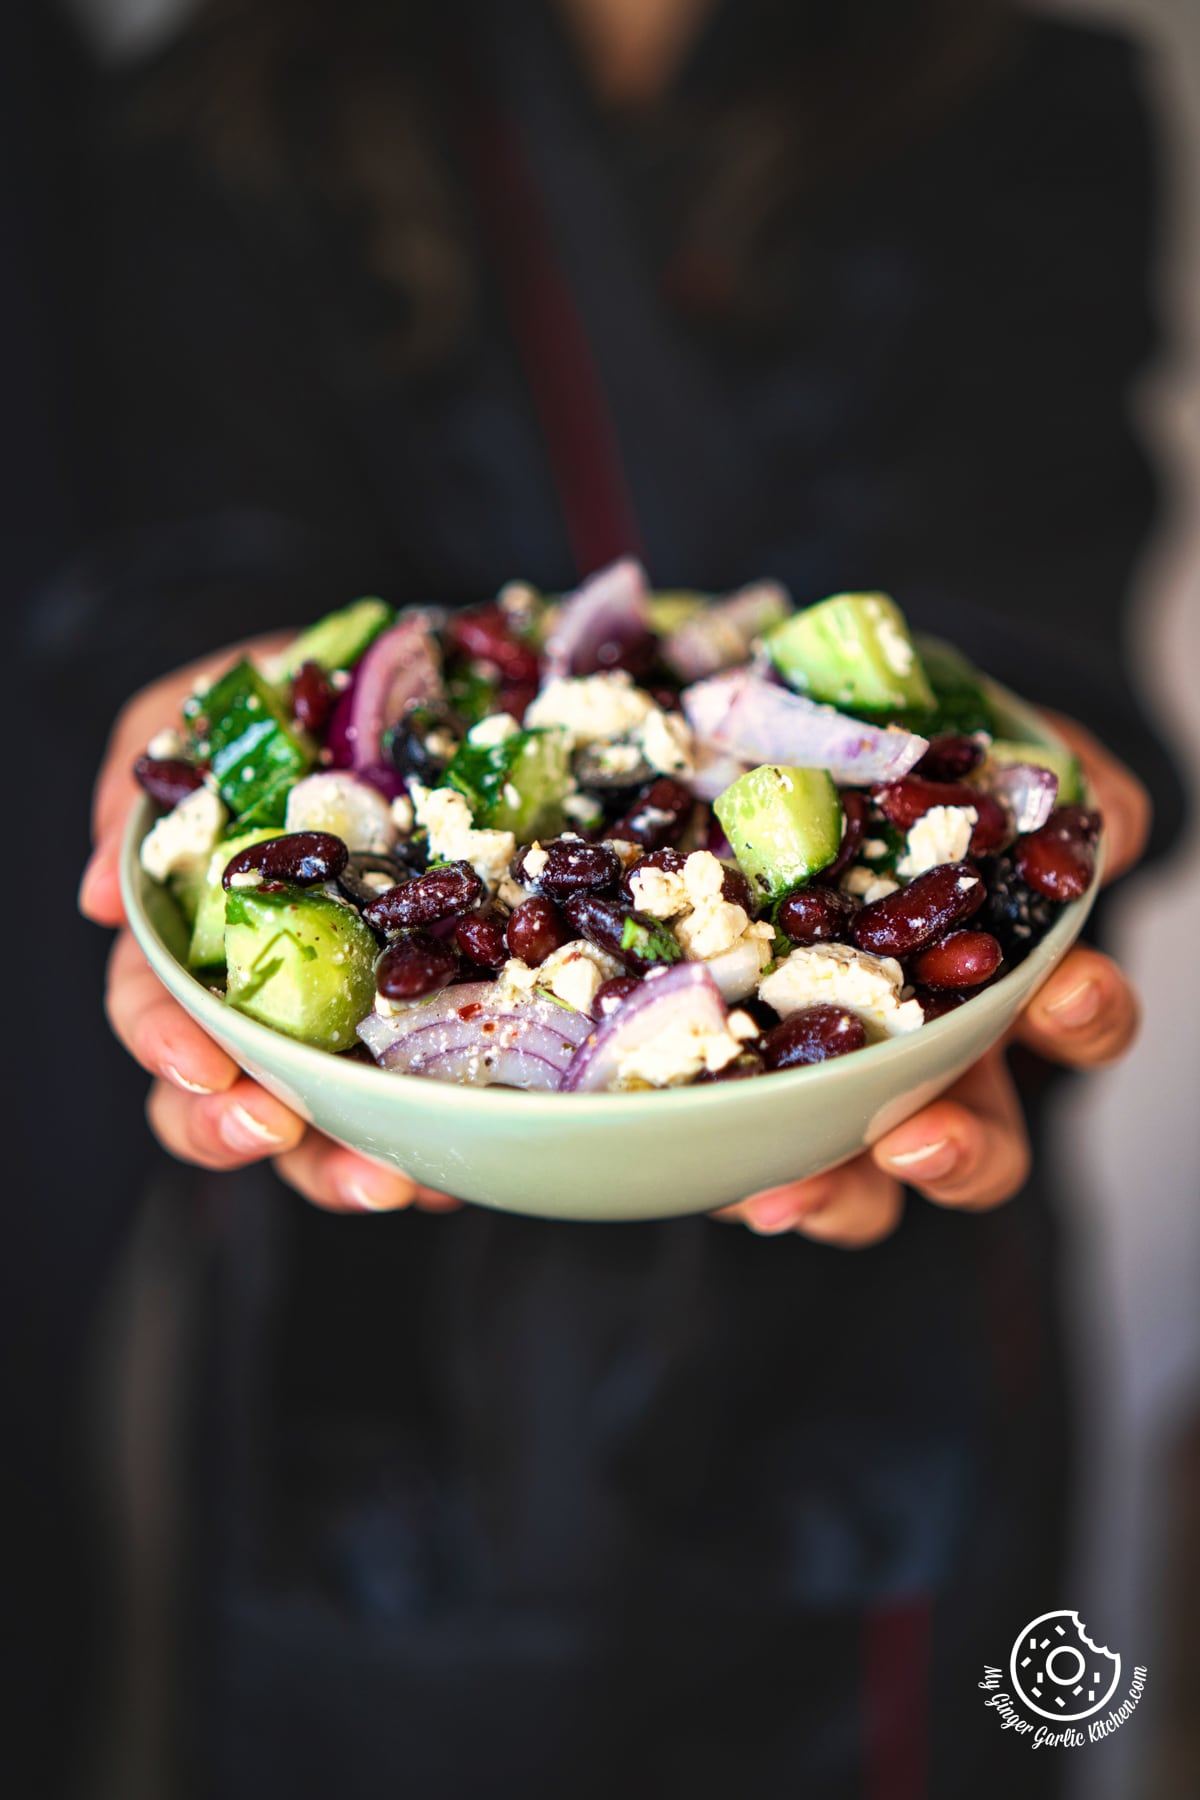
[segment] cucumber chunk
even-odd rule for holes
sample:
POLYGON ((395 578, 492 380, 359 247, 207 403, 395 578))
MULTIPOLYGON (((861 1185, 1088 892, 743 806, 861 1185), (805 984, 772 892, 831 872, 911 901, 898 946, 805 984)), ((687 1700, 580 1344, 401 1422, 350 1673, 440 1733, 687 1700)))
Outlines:
POLYGON ((376 637, 394 621, 394 609, 378 598, 368 596, 329 614, 302 632, 285 651, 279 665, 279 679, 289 679, 307 662, 315 662, 328 673, 352 668, 376 637))
POLYGON ((227 999, 240 1011, 301 1042, 330 1051, 344 1051, 355 1044, 355 1026, 373 1009, 375 989, 374 965, 378 949, 373 934, 353 910, 318 891, 289 887, 274 891, 233 887, 225 896, 225 950, 228 973, 227 999))
POLYGON ((476 827, 512 831, 520 840, 555 835, 564 827, 563 802, 571 786, 565 735, 556 728, 518 731, 500 743, 484 745, 464 741, 447 770, 444 782, 462 794, 470 805, 476 827))
POLYGON ((225 910, 226 893, 221 883, 226 865, 239 850, 255 843, 280 835, 276 828, 260 828, 235 834, 223 840, 212 853, 207 866, 195 909, 187 960, 190 968, 215 968, 225 963, 225 910))
POLYGON ((192 697, 184 706, 185 715, 192 723, 196 753, 209 760, 222 799, 239 823, 248 826, 282 825, 288 790, 313 762, 313 750, 301 734, 293 730, 276 692, 252 664, 243 659, 203 694, 192 697))
POLYGON ((1083 785, 1081 768, 1078 760, 1070 751, 1028 742, 995 739, 990 746, 985 767, 989 765, 1003 767, 1019 764, 1026 764, 1049 770, 1057 776, 1059 784, 1056 805, 1076 804, 1083 800, 1083 785))
POLYGON ((835 860, 840 848, 844 819, 836 788, 827 770, 763 765, 744 773, 715 800, 713 808, 744 874, 758 890, 775 901, 835 860))
POLYGON ((800 611, 768 633, 764 641, 775 664, 793 687, 817 700, 856 711, 879 713, 933 708, 934 696, 902 612, 888 596, 878 593, 840 594, 800 611))

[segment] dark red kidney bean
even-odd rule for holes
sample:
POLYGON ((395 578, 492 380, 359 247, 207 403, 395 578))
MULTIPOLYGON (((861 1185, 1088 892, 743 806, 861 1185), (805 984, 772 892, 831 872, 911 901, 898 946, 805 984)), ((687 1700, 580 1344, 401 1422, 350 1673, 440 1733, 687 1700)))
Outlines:
POLYGON ((758 901, 747 879, 739 868, 725 864, 723 869, 722 886, 722 898, 728 903, 741 906, 751 919, 756 917, 758 909, 758 901))
POLYGON ((849 925, 858 910, 858 904, 853 897, 842 893, 839 889, 820 886, 802 889, 791 895, 781 903, 776 914, 776 926, 795 944, 801 946, 844 940, 848 934, 849 925))
POLYGON ((967 1001, 970 996, 965 992, 949 990, 935 990, 916 988, 914 995, 922 1007, 925 1022, 929 1023, 956 1009, 967 1001))
POLYGON ((293 717, 303 729, 315 735, 322 733, 331 716, 338 697, 337 691, 320 665, 312 661, 303 663, 293 679, 291 700, 293 717))
POLYGON ((852 942, 862 950, 879 955, 902 958, 916 953, 972 914, 983 904, 987 887, 977 870, 967 862, 941 865, 923 873, 902 888, 862 908, 853 921, 850 933, 852 942))
POLYGON ((564 899, 577 892, 599 892, 615 887, 621 876, 623 866, 616 852, 602 844, 563 838, 546 841, 541 847, 545 855, 545 863, 536 874, 529 870, 527 862, 532 846, 521 847, 511 866, 513 877, 534 892, 547 894, 554 899, 564 899))
POLYGON ((360 910, 373 903, 382 893, 418 872, 416 868, 408 865, 401 856, 388 853, 358 852, 349 854, 345 867, 337 878, 339 890, 360 910))
POLYGON ((500 969, 509 955, 505 933, 506 921, 497 913, 493 911, 468 916, 457 921, 454 930, 454 941, 461 954, 477 967, 485 969, 500 969))
POLYGON ((483 882, 468 862, 459 861, 439 866, 390 889, 364 909, 364 917, 376 930, 391 931, 427 925, 474 911, 486 893, 483 882))
POLYGON ((448 986, 459 972, 458 958, 453 947, 444 940, 417 931, 397 939, 384 950, 376 966, 376 985, 378 993, 392 1001, 417 1000, 448 986))
POLYGON ((643 974, 656 967, 680 960, 682 952, 672 932, 659 921, 635 909, 623 900, 611 900, 590 894, 580 894, 564 902, 564 910, 577 933, 615 957, 632 973, 643 974))
POLYGON ((845 826, 838 853, 833 862, 812 878, 820 885, 834 885, 848 866, 855 861, 865 835, 868 807, 865 795, 858 790, 848 789, 839 792, 845 826))
POLYGON ((693 806, 693 798, 688 790, 671 777, 661 776, 646 786, 636 797, 628 812, 607 831, 609 837, 643 843, 650 849, 658 849, 677 840, 682 835, 693 806))
POLYGON ((934 942, 918 954, 911 965, 911 975, 915 982, 934 990, 971 988, 989 980, 1002 961, 1002 949, 997 939, 987 932, 967 929, 954 931, 934 942))
POLYGON ((761 1055, 753 1048, 745 1048, 719 1071, 702 1073, 697 1079, 696 1085, 710 1085, 753 1078, 767 1073, 766 1065, 761 1055))
POLYGON ((153 758, 144 754, 135 761, 134 768, 135 778, 146 793, 161 806, 172 808, 203 785, 203 774, 200 769, 182 758, 153 758))
POLYGON ((958 782, 972 772, 983 760, 984 750, 981 744, 973 738, 957 734, 950 734, 933 738, 912 772, 916 776, 939 782, 958 782))
POLYGON ((1095 869, 1094 843, 1099 827, 1098 815, 1077 807, 1065 807, 1054 811, 1041 829, 1017 838, 1012 854, 1017 873, 1029 888, 1046 898, 1062 903, 1080 898, 1089 889, 1095 869))
POLYGON ((936 806, 975 808, 977 816, 969 847, 972 854, 980 854, 1000 848, 1011 834, 1008 816, 998 799, 964 783, 933 781, 909 774, 896 782, 875 788, 872 793, 876 803, 889 821, 906 831, 930 809, 936 806))
POLYGON ((537 652, 511 635, 506 616, 499 606, 486 606, 452 614, 446 626, 446 638, 450 647, 469 657, 494 664, 506 684, 537 684, 539 676, 537 652))
POLYGON ((822 1062, 861 1048, 866 1044, 866 1032, 860 1017, 846 1009, 826 1004, 819 1004, 790 1014, 762 1036, 758 1047, 768 1072, 822 1062))
POLYGON ((510 953, 532 966, 538 966, 558 948, 570 941, 571 935, 557 906, 547 896, 534 896, 519 904, 507 921, 506 940, 510 953))
POLYGON ((523 720, 524 713, 536 697, 539 685, 535 679, 521 682, 503 682, 498 690, 497 701, 498 709, 508 714, 519 722, 523 720))
POLYGON ((613 1012, 641 986, 641 982, 634 976, 617 976, 603 982, 597 990, 593 1010, 601 1017, 607 1017, 613 1012))
POLYGON ((284 882, 305 886, 337 878, 346 867, 348 856, 347 846, 342 839, 330 833, 311 831, 293 833, 248 846, 234 855, 225 867, 222 879, 224 888, 230 889, 236 876, 255 874, 265 881, 284 882))

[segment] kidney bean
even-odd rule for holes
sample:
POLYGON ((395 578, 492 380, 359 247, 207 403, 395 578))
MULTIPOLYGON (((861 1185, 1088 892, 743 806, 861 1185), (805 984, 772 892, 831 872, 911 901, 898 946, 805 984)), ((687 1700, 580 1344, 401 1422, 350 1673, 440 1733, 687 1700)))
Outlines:
POLYGON ((791 895, 781 903, 776 914, 776 926, 795 944, 801 946, 845 940, 851 920, 858 910, 857 901, 835 888, 820 886, 802 889, 791 895))
POLYGON ((918 876, 906 886, 862 908, 852 923, 850 935, 853 943, 864 951, 890 957, 905 957, 919 951, 981 907, 987 890, 981 875, 967 862, 939 865, 918 876))
POLYGON ((376 986, 379 994, 392 1001, 417 1000, 444 988, 453 981, 459 970, 458 957, 449 942, 416 930, 393 941, 383 952, 376 965, 376 986))
POLYGON ((764 1034, 758 1047, 767 1070, 773 1071, 817 1063, 860 1049, 866 1044, 866 1032, 860 1017, 846 1009, 826 1004, 819 1004, 792 1013, 764 1034))
POLYGON ((685 853, 669 845, 644 854, 624 872, 620 885, 622 895, 633 904, 634 897, 631 884, 633 875, 645 869, 657 869, 666 873, 681 873, 687 859, 685 853))
POLYGON ((543 893, 560 900, 576 892, 598 892, 614 887, 621 877, 623 866, 617 854, 605 845, 561 838, 548 841, 541 846, 546 861, 535 874, 529 866, 530 846, 521 847, 511 866, 513 877, 535 893, 543 893))
POLYGON ((538 683, 534 680, 518 682, 503 682, 498 690, 497 705, 499 711, 507 713, 519 722, 523 720, 525 712, 536 697, 538 690, 538 683))
POLYGON ((997 939, 987 932, 976 930, 956 930, 937 940, 918 954, 911 965, 912 979, 925 987, 934 990, 971 988, 989 980, 1002 961, 1002 949, 997 939))
POLYGON ((634 976, 617 976, 603 982, 597 990, 593 1009, 601 1017, 607 1017, 613 1012, 641 986, 640 981, 634 976))
POLYGON ((969 846, 971 854, 981 854, 999 848, 1011 834, 1008 816, 998 799, 964 783, 932 781, 912 775, 873 790, 873 799, 890 822, 907 831, 930 809, 937 806, 974 808, 977 815, 969 846))
POLYGON ((984 751, 980 743, 973 738, 958 734, 950 734, 933 738, 912 772, 915 776, 938 782, 958 782, 973 771, 983 761, 984 751))
POLYGON ((747 879, 740 869, 726 864, 723 869, 722 884, 722 898, 728 903, 742 907, 751 919, 756 917, 758 909, 758 900, 747 879))
POLYGON ((564 902, 564 910, 578 934, 605 950, 622 962, 633 973, 644 974, 653 968, 681 960, 682 951, 672 932, 659 921, 635 909, 623 900, 612 900, 589 894, 579 894, 564 902))
POLYGON ((650 849, 657 849, 678 840, 684 830, 693 807, 693 799, 688 790, 671 777, 661 776, 640 791, 627 813, 606 832, 609 837, 644 843, 650 849))
POLYGON ((570 940, 571 935, 557 906, 547 896, 533 896, 517 906, 507 922, 506 939, 510 953, 532 966, 538 966, 555 951, 570 940))
POLYGON ((948 990, 935 990, 916 988, 914 996, 921 1005, 926 1023, 930 1023, 961 1006, 970 996, 967 992, 948 990))
POLYGON ((292 681, 291 703, 293 716, 301 728, 315 735, 320 735, 328 723, 338 698, 337 691, 320 665, 308 660, 298 670, 292 681))
POLYGON ((833 885, 856 858, 866 832, 868 805, 865 795, 856 789, 840 790, 839 796, 844 820, 844 829, 838 853, 833 862, 811 879, 819 885, 833 885))
POLYGON ((467 916, 457 921, 454 931, 454 940, 459 950, 472 964, 485 969, 499 969, 509 955, 505 932, 506 921, 494 911, 467 916))
POLYGON ((1018 838, 1012 852, 1016 872, 1030 889, 1048 899, 1063 903, 1080 898, 1092 883, 1095 866, 1094 846, 1099 833, 1099 815, 1080 807, 1070 806, 1056 809, 1040 829, 1018 838))
POLYGON ((337 878, 339 890, 360 910, 370 905, 386 891, 417 873, 399 856, 391 853, 359 852, 349 854, 344 868, 337 878))
POLYGON ((309 831, 288 834, 245 847, 231 858, 224 870, 222 879, 223 887, 230 890, 238 876, 257 875, 262 881, 284 882, 305 886, 337 878, 346 867, 349 853, 343 840, 330 833, 309 831))
POLYGON ((146 793, 161 806, 172 808, 203 785, 203 773, 199 768, 182 758, 153 758, 144 754, 135 761, 134 768, 135 778, 146 793))
POLYGON ((378 930, 391 931, 432 924, 440 920, 455 918, 474 910, 487 892, 483 882, 468 862, 459 861, 439 866, 400 884, 381 895, 364 910, 366 921, 378 930))
POLYGON ((512 636, 505 613, 499 606, 486 606, 452 614, 447 622, 446 637, 449 646, 467 657, 492 663, 496 667, 505 683, 530 683, 536 686, 540 675, 536 651, 512 636))

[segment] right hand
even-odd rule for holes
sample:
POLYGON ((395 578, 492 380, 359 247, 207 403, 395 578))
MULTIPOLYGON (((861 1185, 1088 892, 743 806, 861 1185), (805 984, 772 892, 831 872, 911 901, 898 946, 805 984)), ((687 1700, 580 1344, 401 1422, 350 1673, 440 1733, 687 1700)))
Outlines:
POLYGON ((176 1158, 205 1168, 227 1170, 271 1157, 281 1177, 311 1202, 337 1212, 394 1210, 414 1204, 428 1211, 447 1211, 461 1204, 449 1196, 423 1187, 400 1172, 362 1157, 314 1130, 242 1071, 166 991, 150 968, 127 927, 118 878, 120 848, 129 812, 141 794, 132 773, 133 763, 156 731, 178 724, 182 702, 203 682, 204 670, 229 663, 244 652, 269 653, 289 641, 286 635, 238 646, 173 673, 135 694, 117 718, 96 784, 93 808, 93 851, 81 883, 78 906, 87 919, 120 930, 108 964, 106 1011, 114 1033, 136 1061, 155 1078, 147 1102, 147 1118, 160 1143, 176 1158))

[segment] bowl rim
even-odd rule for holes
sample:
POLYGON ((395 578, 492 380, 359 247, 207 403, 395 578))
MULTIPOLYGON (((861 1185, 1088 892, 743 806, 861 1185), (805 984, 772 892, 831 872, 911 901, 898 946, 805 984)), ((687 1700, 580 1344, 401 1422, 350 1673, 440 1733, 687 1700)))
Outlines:
MULTIPOLYGON (((511 1115, 515 1104, 524 1118, 547 1115, 564 1123, 578 1108, 590 1119, 620 1113, 653 1097, 655 1113, 686 1110, 703 1102, 711 1106, 736 1106, 743 1082, 711 1083, 633 1092, 543 1093, 438 1081, 336 1056, 291 1038, 230 1007, 171 952, 142 902, 142 883, 148 880, 139 862, 140 845, 153 819, 152 802, 144 794, 131 810, 121 846, 120 883, 127 920, 135 938, 159 980, 200 1023, 218 1030, 231 1021, 234 1032, 246 1035, 249 1055, 261 1044, 263 1063, 272 1063, 284 1079, 294 1069, 301 1082, 320 1077, 354 1083, 388 1084, 390 1090, 441 1113, 462 1106, 511 1115)), ((986 1014, 1004 1015, 1014 986, 1028 999, 1053 969, 1081 931, 1103 881, 1104 834, 1097 845, 1095 874, 1087 893, 1065 906, 1043 938, 1020 964, 959 1007, 913 1032, 882 1039, 846 1057, 771 1074, 771 1091, 782 1102, 801 1084, 851 1080, 868 1057, 877 1071, 886 1057, 895 1060, 933 1033, 944 1038, 955 1030, 974 1036, 961 1022, 968 1009, 976 1027, 983 1028, 986 1014)), ((1068 747, 1042 714, 998 683, 985 677, 985 687, 1003 710, 1051 747, 1068 747)))

